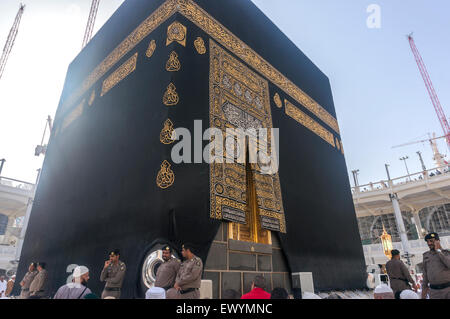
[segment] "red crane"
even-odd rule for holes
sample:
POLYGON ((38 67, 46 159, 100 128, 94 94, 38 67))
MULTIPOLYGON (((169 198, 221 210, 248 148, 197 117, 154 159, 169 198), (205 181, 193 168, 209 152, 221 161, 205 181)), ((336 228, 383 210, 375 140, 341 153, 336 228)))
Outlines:
POLYGON ((415 44, 415 43, 411 33, 408 37, 409 42, 417 64, 429 94, 438 117, 446 138, 448 147, 450 150, 450 127, 447 119, 444 112, 434 88, 431 80, 425 65, 419 52, 415 44))

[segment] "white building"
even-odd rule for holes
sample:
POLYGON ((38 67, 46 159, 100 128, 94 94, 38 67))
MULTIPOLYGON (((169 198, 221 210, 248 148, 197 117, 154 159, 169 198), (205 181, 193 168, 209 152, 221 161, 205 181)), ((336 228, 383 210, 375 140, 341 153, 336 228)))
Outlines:
POLYGON ((429 249, 424 240, 424 235, 430 232, 437 232, 441 238, 441 243, 444 248, 450 248, 450 173, 447 167, 429 170, 401 177, 388 181, 386 180, 352 188, 354 202, 366 261, 366 265, 385 264, 388 260, 383 251, 380 238, 384 226, 387 232, 392 236, 393 246, 403 254, 405 250, 400 240, 400 236, 395 217, 393 205, 391 200, 393 193, 397 196, 408 241, 408 253, 414 255, 411 260, 413 266, 417 272, 421 272, 422 254, 429 249))
POLYGON ((3 177, 0 176, 0 274, 5 273, 9 275, 13 274, 17 268, 17 262, 16 257, 17 251, 20 241, 23 223, 28 207, 32 202, 34 194, 35 185, 25 182, 3 177))

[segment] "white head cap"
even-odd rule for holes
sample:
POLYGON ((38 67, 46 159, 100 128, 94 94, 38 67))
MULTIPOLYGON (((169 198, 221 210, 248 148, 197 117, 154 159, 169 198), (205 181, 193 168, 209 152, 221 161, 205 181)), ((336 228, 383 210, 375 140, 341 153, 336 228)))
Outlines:
POLYGON ((419 299, 419 298, 418 294, 411 290, 407 289, 408 290, 403 290, 400 295, 400 299, 419 299))
POLYGON ((166 299, 166 293, 164 289, 159 287, 153 287, 149 289, 148 289, 146 293, 146 299, 166 299))
POLYGON ((374 291, 375 294, 392 293, 393 293, 393 291, 388 285, 384 284, 381 284, 377 286, 374 291))
POLYGON ((73 276, 74 278, 78 278, 85 274, 89 272, 89 269, 87 267, 83 266, 78 266, 74 269, 73 274, 73 276))

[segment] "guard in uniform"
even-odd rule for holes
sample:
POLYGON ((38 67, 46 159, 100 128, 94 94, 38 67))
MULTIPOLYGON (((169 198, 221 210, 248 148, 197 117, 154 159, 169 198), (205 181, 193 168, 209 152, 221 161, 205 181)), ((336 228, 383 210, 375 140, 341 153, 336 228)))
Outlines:
POLYGON ((191 244, 184 244, 182 247, 182 254, 185 259, 186 260, 182 263, 175 280, 174 288, 169 289, 167 292, 167 299, 200 299, 200 293, 199 289, 201 285, 201 280, 203 269, 203 265, 202 260, 198 257, 194 255, 192 251, 193 247, 191 244))
POLYGON ((172 250, 168 245, 163 249, 163 253, 162 257, 164 261, 159 267, 156 274, 156 280, 154 286, 162 288, 167 291, 174 286, 177 274, 179 270, 181 265, 180 261, 176 258, 172 258, 172 250))
POLYGON ((400 260, 400 252, 395 249, 391 251, 392 259, 386 263, 386 270, 390 280, 390 286, 394 293, 396 299, 400 299, 400 293, 404 290, 411 290, 410 282, 415 289, 415 282, 411 276, 409 271, 405 264, 400 260))
POLYGON ((33 280, 37 274, 38 273, 37 268, 37 264, 35 263, 31 263, 28 269, 28 271, 25 275, 20 283, 21 289, 20 299, 27 299, 30 295, 30 286, 33 280))
POLYGON ((104 299, 107 297, 112 297, 119 300, 121 293, 121 289, 126 270, 126 264, 119 260, 120 256, 120 252, 116 249, 109 254, 110 259, 105 262, 104 267, 101 273, 100 280, 106 282, 101 298, 104 299))
POLYGON ((450 251, 441 247, 438 233, 429 233, 425 238, 430 250, 423 254, 423 277, 422 298, 425 299, 428 291, 429 290, 430 299, 450 299, 450 251))
POLYGON ((41 298, 45 296, 45 291, 47 280, 48 274, 46 269, 46 265, 44 262, 40 262, 37 264, 37 268, 38 272, 31 283, 30 286, 29 293, 30 291, 30 296, 40 297, 41 298))

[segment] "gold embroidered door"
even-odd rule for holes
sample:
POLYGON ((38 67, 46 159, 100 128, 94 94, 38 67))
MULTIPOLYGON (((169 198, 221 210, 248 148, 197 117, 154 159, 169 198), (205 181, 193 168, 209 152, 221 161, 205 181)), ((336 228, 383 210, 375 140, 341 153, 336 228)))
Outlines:
POLYGON ((257 202, 257 197, 253 173, 252 174, 251 166, 247 161, 246 165, 247 197, 247 208, 246 212, 247 220, 245 224, 230 222, 228 229, 229 233, 227 238, 231 239, 264 244, 271 244, 271 232, 261 227, 260 217, 257 202))
MULTIPOLYGON (((265 174, 258 163, 249 163, 248 158, 243 164, 236 161, 230 163, 224 160, 230 158, 230 154, 226 153, 226 145, 234 142, 228 136, 224 140, 224 149, 222 154, 224 163, 210 163, 210 190, 211 218, 231 221, 229 229, 229 238, 245 241, 271 244, 271 231, 286 232, 285 221, 278 173, 265 174)), ((210 127, 220 129, 226 137, 226 129, 255 129, 264 128, 269 129, 273 128, 271 113, 268 82, 229 54, 214 41, 210 40, 210 127)), ((250 141, 246 141, 245 146, 236 145, 236 153, 231 156, 237 158, 245 152, 248 157, 248 145, 250 141)), ((269 135, 265 140, 270 148, 271 139, 269 135)), ((265 151, 260 146, 257 141, 257 149, 261 152, 265 151)), ((254 143, 255 136, 247 136, 254 143)), ((263 154, 270 157, 270 153, 263 154)))

